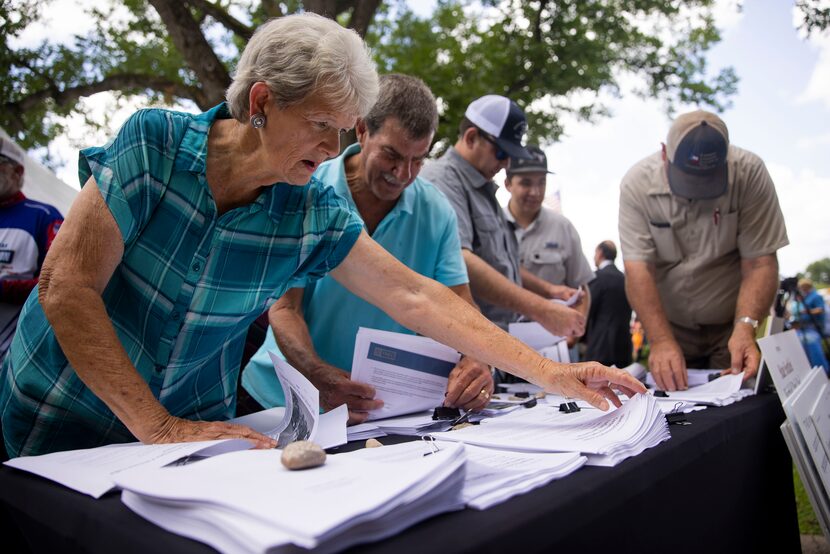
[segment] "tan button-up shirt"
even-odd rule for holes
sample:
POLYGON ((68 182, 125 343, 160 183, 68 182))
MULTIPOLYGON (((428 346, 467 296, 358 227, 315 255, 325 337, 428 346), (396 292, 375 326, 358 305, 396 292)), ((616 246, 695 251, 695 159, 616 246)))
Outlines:
POLYGON ((623 256, 626 261, 646 261, 655 264, 657 285, 662 305, 670 322, 690 328, 701 325, 729 323, 733 320, 741 279, 740 258, 754 258, 774 253, 789 242, 774 186, 762 160, 753 153, 730 145, 728 153, 728 193, 714 199, 690 200, 671 195, 660 151, 634 164, 622 180, 619 213, 619 228, 623 256))
POLYGON ((583 252, 579 235, 573 224, 565 216, 543 207, 533 222, 525 230, 519 226, 508 208, 504 209, 505 217, 513 229, 519 244, 520 264, 534 275, 551 283, 576 288, 586 284, 595 277, 583 252))

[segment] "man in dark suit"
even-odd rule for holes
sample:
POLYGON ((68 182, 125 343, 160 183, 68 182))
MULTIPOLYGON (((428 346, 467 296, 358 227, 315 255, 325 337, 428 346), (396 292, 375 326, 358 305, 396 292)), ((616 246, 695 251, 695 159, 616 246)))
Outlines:
POLYGON ((618 249, 611 240, 601 242, 596 249, 594 259, 597 267, 596 276, 589 284, 590 292, 592 300, 588 316, 585 359, 599 362, 606 365, 615 365, 621 368, 628 366, 632 358, 632 345, 630 331, 630 321, 632 310, 626 297, 624 276, 614 264, 618 249))

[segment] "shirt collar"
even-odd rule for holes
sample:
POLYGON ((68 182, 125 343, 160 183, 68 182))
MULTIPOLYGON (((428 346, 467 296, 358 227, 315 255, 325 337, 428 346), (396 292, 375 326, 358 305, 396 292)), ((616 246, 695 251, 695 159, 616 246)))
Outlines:
POLYGON ((16 194, 9 198, 0 202, 0 208, 5 208, 19 203, 26 200, 26 196, 19 190, 16 194))
POLYGON ((468 183, 475 188, 480 188, 492 181, 485 178, 476 168, 460 155, 452 145, 443 156, 453 163, 453 165, 459 169, 468 183))
POLYGON ((176 156, 176 169, 201 174, 206 174, 207 141, 210 128, 216 119, 231 119, 227 104, 223 102, 207 111, 194 116, 191 120, 180 144, 180 150, 185 149, 189 156, 176 156))
POLYGON ((613 265, 613 262, 609 260, 604 260, 599 264, 598 269, 599 270, 603 269, 606 267, 610 265, 613 265))
POLYGON ((516 230, 520 229, 526 232, 530 232, 541 218, 544 211, 544 209, 540 209, 540 210, 536 217, 526 228, 523 228, 517 223, 515 218, 509 208, 509 202, 508 205, 504 206, 503 211, 508 222, 512 224, 513 228, 516 230))

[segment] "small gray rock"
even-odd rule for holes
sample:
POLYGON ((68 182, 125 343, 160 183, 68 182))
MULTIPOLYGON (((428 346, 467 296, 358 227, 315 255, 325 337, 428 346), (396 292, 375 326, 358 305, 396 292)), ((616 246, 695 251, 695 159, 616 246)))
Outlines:
POLYGON ((365 448, 375 448, 384 446, 381 442, 373 438, 371 438, 366 440, 365 444, 365 448))
POLYGON ((324 464, 326 459, 326 453, 321 447, 314 443, 309 441, 296 441, 286 446, 283 450, 281 457, 281 461, 284 466, 291 470, 297 470, 317 467, 324 464))

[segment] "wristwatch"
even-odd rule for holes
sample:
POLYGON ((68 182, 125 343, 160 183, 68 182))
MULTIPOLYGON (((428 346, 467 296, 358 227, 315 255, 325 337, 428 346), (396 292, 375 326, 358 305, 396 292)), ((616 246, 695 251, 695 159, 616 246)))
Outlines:
POLYGON ((736 318, 735 323, 745 323, 751 325, 753 329, 757 329, 759 324, 758 320, 752 318, 747 316, 736 318))

